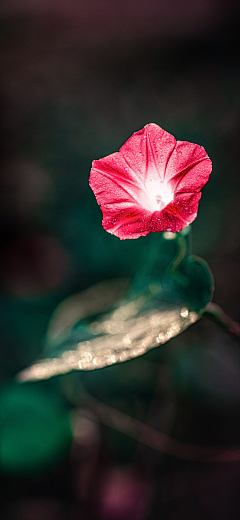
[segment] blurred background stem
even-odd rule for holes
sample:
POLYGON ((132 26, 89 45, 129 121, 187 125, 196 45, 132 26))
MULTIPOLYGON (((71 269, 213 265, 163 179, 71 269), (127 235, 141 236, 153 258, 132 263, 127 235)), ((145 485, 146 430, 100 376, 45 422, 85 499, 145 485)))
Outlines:
POLYGON ((207 307, 204 313, 205 316, 214 322, 227 332, 231 334, 231 336, 235 339, 240 343, 240 326, 237 322, 233 321, 231 317, 228 316, 218 304, 211 302, 210 302, 207 307))

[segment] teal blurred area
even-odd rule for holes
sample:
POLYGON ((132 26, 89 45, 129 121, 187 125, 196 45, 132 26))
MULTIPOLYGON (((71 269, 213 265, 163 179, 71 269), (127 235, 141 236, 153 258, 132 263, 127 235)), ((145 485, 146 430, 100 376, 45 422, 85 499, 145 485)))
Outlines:
POLYGON ((179 139, 203 145, 213 162, 213 170, 209 183, 204 187, 196 221, 192 224, 192 252, 206 259, 213 272, 216 285, 214 299, 235 320, 240 320, 240 178, 239 174, 240 104, 240 73, 239 52, 240 6, 233 0, 156 1, 61 0, 57 2, 2 0, 0 8, 0 161, 1 165, 0 182, 0 401, 0 504, 4 520, 126 519, 147 520, 238 519, 240 514, 239 489, 239 461, 215 464, 187 461, 161 454, 100 422, 81 400, 82 388, 105 403, 182 441, 206 445, 239 445, 240 423, 239 350, 233 341, 204 318, 178 337, 140 358, 101 370, 66 376, 27 387, 26 396, 13 379, 17 373, 43 354, 48 323, 58 304, 68 297, 106 279, 131 277, 147 255, 145 238, 122 241, 102 230, 102 215, 87 181, 92 161, 117 151, 132 133, 153 121, 179 139), (69 417, 73 414, 79 428, 76 433, 71 423, 74 440, 70 451, 69 417), (36 474, 23 465, 25 449, 36 474), (38 463, 42 456, 46 463, 43 470, 38 463))

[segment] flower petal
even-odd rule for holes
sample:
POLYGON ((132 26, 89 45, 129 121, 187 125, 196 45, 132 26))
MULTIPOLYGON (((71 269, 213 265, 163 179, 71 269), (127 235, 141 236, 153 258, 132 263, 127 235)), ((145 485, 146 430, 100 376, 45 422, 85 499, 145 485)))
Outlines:
POLYGON ((96 197, 98 204, 102 206, 107 203, 110 203, 121 200, 126 201, 136 202, 142 191, 140 187, 132 176, 132 171, 118 152, 99 160, 93 161, 92 167, 90 175, 89 183, 96 197))
POLYGON ((154 123, 150 123, 141 130, 135 133, 128 140, 120 149, 119 153, 123 156, 126 162, 134 173, 138 182, 140 178, 144 182, 146 182, 150 176, 153 181, 159 179, 163 182, 164 178, 164 174, 167 163, 176 145, 176 141, 173 136, 154 123))
POLYGON ((152 123, 137 132, 121 147, 119 152, 93 162, 89 183, 103 212, 103 225, 104 229, 122 239, 129 238, 137 238, 142 235, 157 231, 168 231, 177 232, 190 223, 196 218, 199 202, 201 195, 200 191, 207 181, 211 172, 212 164, 203 147, 190 143, 182 141, 177 142, 173 136, 156 125, 152 123))
POLYGON ((145 210, 139 206, 131 207, 125 209, 121 209, 120 205, 117 206, 115 212, 104 206, 103 213, 103 218, 102 223, 105 230, 116 236, 121 239, 132 239, 147 235, 151 230, 151 219, 152 215, 150 211, 145 210))
POLYGON ((131 168, 128 165, 123 157, 118 153, 114 153, 100 160, 93 161, 89 182, 103 213, 102 225, 106 231, 122 239, 131 238, 138 238, 139 236, 148 234, 151 220, 151 213, 143 208, 141 204, 143 189, 133 177, 131 168))
POLYGON ((208 180, 212 169, 212 163, 207 154, 204 148, 195 144, 182 141, 178 141, 174 150, 170 158, 167 166, 165 179, 171 184, 172 188, 175 193, 182 192, 189 192, 193 193, 201 190, 208 180))
POLYGON ((153 213, 152 218, 151 227, 151 231, 155 232, 166 231, 176 232, 181 231, 181 229, 191 223, 195 219, 197 214, 198 204, 201 194, 197 193, 198 194, 186 194, 183 198, 170 203, 161 211, 157 211, 153 213))

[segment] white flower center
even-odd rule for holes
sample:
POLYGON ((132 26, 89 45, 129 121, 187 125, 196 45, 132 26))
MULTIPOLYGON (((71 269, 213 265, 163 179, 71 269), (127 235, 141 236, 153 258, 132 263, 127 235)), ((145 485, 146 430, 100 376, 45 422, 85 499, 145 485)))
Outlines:
POLYGON ((146 193, 145 208, 153 212, 156 211, 160 211, 170 203, 173 199, 173 192, 171 188, 168 183, 157 180, 149 180, 146 186, 146 193))

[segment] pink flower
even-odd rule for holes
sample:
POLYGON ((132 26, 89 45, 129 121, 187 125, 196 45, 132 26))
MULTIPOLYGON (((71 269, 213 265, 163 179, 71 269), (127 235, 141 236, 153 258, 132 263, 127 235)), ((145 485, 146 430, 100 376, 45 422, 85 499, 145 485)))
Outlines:
POLYGON ((212 164, 203 147, 184 141, 176 141, 174 137, 152 122, 131 136, 119 151, 99 160, 93 161, 89 182, 103 213, 103 219, 102 223, 105 230, 121 239, 136 238, 152 232, 168 231, 176 232, 192 222, 197 217, 198 204, 201 197, 201 190, 208 180, 212 169, 212 164))

